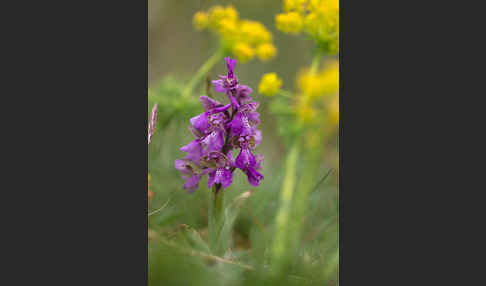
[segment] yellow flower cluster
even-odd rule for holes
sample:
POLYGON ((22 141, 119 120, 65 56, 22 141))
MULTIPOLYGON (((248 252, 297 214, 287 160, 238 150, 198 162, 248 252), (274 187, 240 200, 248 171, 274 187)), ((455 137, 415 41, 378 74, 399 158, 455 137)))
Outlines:
POLYGON ((325 66, 320 72, 313 72, 309 70, 304 71, 299 74, 297 79, 297 83, 299 90, 299 94, 296 105, 297 115, 302 122, 308 122, 314 119, 318 110, 322 109, 319 104, 315 104, 317 98, 323 98, 325 111, 329 116, 330 120, 336 125, 339 121, 339 106, 338 102, 339 82, 339 66, 337 62, 335 62, 325 66))
POLYGON ((262 78, 259 85, 258 89, 259 93, 269 96, 273 96, 273 95, 277 94, 280 89, 282 84, 282 80, 278 78, 277 74, 275 73, 266 73, 262 78))
POLYGON ((299 34, 302 30, 316 40, 317 44, 323 48, 328 54, 336 54, 339 50, 339 5, 338 0, 284 0, 283 5, 285 13, 276 15, 275 19, 277 28, 286 33, 299 34))
POLYGON ((290 13, 280 14, 276 15, 275 20, 277 29, 287 33, 297 34, 300 33, 303 27, 303 19, 301 15, 299 13, 295 12, 288 12, 290 13))
POLYGON ((339 66, 337 62, 335 62, 325 67, 321 72, 313 73, 308 70, 302 72, 298 75, 297 82, 299 88, 302 93, 312 98, 333 94, 337 93, 339 89, 339 66))
POLYGON ((260 60, 267 61, 275 57, 277 50, 273 43, 273 37, 270 31, 264 25, 259 22, 250 20, 240 19, 237 11, 230 5, 225 7, 217 5, 211 8, 206 12, 200 11, 195 14, 193 20, 194 27, 198 30, 202 30, 207 29, 219 36, 224 48, 235 56, 240 62, 246 62, 252 59, 257 55, 260 60))

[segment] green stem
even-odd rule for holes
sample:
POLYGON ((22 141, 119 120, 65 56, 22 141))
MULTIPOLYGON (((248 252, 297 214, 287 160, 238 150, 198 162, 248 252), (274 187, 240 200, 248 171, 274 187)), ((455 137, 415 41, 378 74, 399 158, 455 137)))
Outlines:
POLYGON ((273 256, 274 262, 273 262, 277 269, 275 270, 280 271, 279 267, 285 263, 285 256, 288 245, 288 240, 289 232, 292 231, 289 227, 289 220, 291 209, 291 204, 295 186, 296 178, 296 168, 299 151, 300 142, 295 142, 291 148, 286 160, 285 167, 285 175, 280 195, 280 207, 277 214, 275 227, 276 233, 272 251, 273 251, 273 256))
POLYGON ((194 89, 204 78, 215 64, 219 62, 224 55, 223 49, 219 49, 216 53, 211 56, 199 69, 196 73, 191 79, 184 90, 183 89, 182 96, 185 97, 189 97, 193 91, 194 89))
POLYGON ((218 242, 220 234, 224 222, 223 209, 224 197, 224 193, 221 189, 221 184, 216 184, 213 188, 212 195, 210 195, 209 212, 209 223, 208 228, 209 242, 209 246, 212 252, 216 255, 223 255, 223 253, 220 253, 222 248, 220 245, 222 243, 218 242))
POLYGON ((278 93, 278 94, 287 98, 295 98, 295 96, 293 95, 294 94, 286 90, 280 89, 278 93))
POLYGON ((319 51, 317 51, 314 56, 311 66, 311 71, 309 71, 313 74, 315 74, 317 71, 318 70, 321 58, 321 52, 319 51))

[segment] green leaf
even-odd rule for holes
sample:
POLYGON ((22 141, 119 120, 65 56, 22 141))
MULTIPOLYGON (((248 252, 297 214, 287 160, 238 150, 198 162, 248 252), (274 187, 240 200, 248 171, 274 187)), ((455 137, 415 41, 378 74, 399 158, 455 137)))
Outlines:
POLYGON ((203 240, 198 231, 188 226, 186 226, 183 231, 183 234, 186 240, 190 246, 194 249, 205 252, 206 253, 210 253, 210 250, 208 245, 206 241, 203 240))
POLYGON ((242 207, 247 200, 251 195, 253 191, 247 191, 236 197, 224 210, 224 222, 219 233, 217 244, 220 248, 222 250, 221 253, 225 253, 231 248, 232 240, 232 231, 234 223, 242 207))

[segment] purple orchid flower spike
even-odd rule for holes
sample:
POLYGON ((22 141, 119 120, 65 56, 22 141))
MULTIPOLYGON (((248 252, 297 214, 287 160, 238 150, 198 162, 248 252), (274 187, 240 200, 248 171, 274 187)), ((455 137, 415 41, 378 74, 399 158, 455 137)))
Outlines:
POLYGON ((256 110, 260 103, 251 100, 252 89, 245 85, 240 85, 235 74, 236 60, 227 57, 225 60, 228 71, 226 76, 219 75, 218 80, 212 81, 216 92, 222 92, 228 97, 229 103, 225 104, 206 96, 201 96, 200 100, 205 112, 191 118, 189 128, 195 139, 180 149, 188 154, 184 159, 175 161, 175 168, 180 171, 185 182, 183 186, 187 191, 192 192, 198 188, 200 180, 203 176, 208 175, 208 188, 215 186, 217 191, 221 188, 225 189, 232 184, 234 170, 239 169, 247 175, 249 183, 253 186, 258 186, 264 177, 260 172, 263 159, 261 154, 254 155, 254 150, 262 138, 261 131, 256 128, 260 122, 259 114, 256 110), (235 160, 232 154, 234 149, 239 149, 238 155, 235 160))
POLYGON ((152 109, 151 116, 151 117, 148 128, 148 144, 152 143, 151 142, 155 127, 155 125, 157 117, 157 111, 158 105, 156 104, 155 103, 152 109))

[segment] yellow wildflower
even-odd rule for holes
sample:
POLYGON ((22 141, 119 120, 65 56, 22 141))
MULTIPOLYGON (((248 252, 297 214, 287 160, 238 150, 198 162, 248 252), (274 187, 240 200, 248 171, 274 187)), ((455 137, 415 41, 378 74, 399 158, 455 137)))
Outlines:
POLYGON ((277 51, 276 47, 272 43, 273 37, 271 32, 260 22, 248 20, 240 20, 238 13, 231 5, 225 7, 217 5, 210 8, 208 12, 198 12, 194 15, 193 22, 196 29, 200 30, 208 28, 220 38, 222 47, 226 52, 230 52, 242 62, 246 62, 254 58, 256 53, 262 62, 269 60, 275 56, 277 51))
POLYGON ((239 28, 241 32, 241 39, 251 44, 257 44, 266 42, 270 42, 272 39, 272 34, 266 29, 264 25, 256 21, 242 20, 240 24, 239 28))
POLYGON ((302 29, 303 25, 303 21, 302 17, 299 13, 295 12, 288 12, 290 13, 280 14, 276 15, 275 19, 276 21, 276 27, 280 30, 287 33, 292 33, 296 34, 300 32, 302 29))
POLYGON ((266 44, 262 44, 257 47, 257 54, 261 61, 267 61, 273 58, 276 54, 276 49, 274 45, 269 43, 264 43, 266 44))
POLYGON ((326 67, 324 69, 319 75, 321 83, 321 90, 322 94, 330 94, 337 93, 339 90, 339 66, 337 62, 330 64, 326 67))
POLYGON ((311 121, 315 118, 316 114, 316 110, 312 107, 309 96, 301 95, 298 98, 297 102, 296 107, 297 116, 302 123, 306 123, 311 121))
POLYGON ((321 44, 322 47, 330 54, 334 54, 338 52, 339 48, 339 9, 331 9, 325 6, 319 6, 306 16, 304 20, 304 25, 305 31, 321 44))
POLYGON ((227 18, 220 20, 220 25, 218 29, 218 32, 225 41, 229 42, 233 42, 236 41, 238 28, 237 27, 237 22, 227 18))
POLYGON ((209 24, 211 28, 217 31, 220 27, 222 24, 222 20, 225 19, 236 22, 238 19, 238 13, 232 6, 228 6, 225 8, 219 5, 217 5, 212 7, 209 11, 209 24))
POLYGON ((297 82, 298 86, 302 93, 312 98, 330 94, 337 93, 339 89, 339 67, 337 62, 326 66, 323 70, 318 73, 311 73, 308 70, 300 73, 298 76, 297 82))
POLYGON ((259 92, 260 93, 268 96, 272 96, 279 92, 280 89, 282 85, 282 80, 279 79, 276 73, 273 72, 271 73, 264 74, 260 82, 258 90, 259 92))
POLYGON ((306 4, 308 0, 284 0, 283 7, 284 5, 284 10, 288 12, 291 11, 304 12, 306 5, 306 4))
POLYGON ((230 5, 228 5, 225 10, 225 17, 231 20, 237 21, 235 20, 237 20, 239 16, 238 13, 234 7, 230 5))
POLYGON ((314 11, 315 10, 320 8, 318 7, 324 7, 328 9, 338 9, 339 7, 339 0, 309 0, 309 2, 308 7, 310 11, 314 11))
POLYGON ((209 23, 209 18, 207 13, 200 11, 199 11, 195 13, 193 19, 193 24, 196 30, 202 30, 208 27, 209 23))
POLYGON ((246 43, 244 43, 240 42, 240 43, 235 44, 233 48, 233 53, 237 59, 241 61, 242 63, 246 62, 250 60, 254 57, 255 52, 251 46, 246 43))
POLYGON ((308 71, 304 71, 306 72, 302 72, 298 75, 297 82, 299 88, 302 93, 310 97, 316 97, 322 95, 322 87, 320 79, 318 74, 313 74, 308 71))

